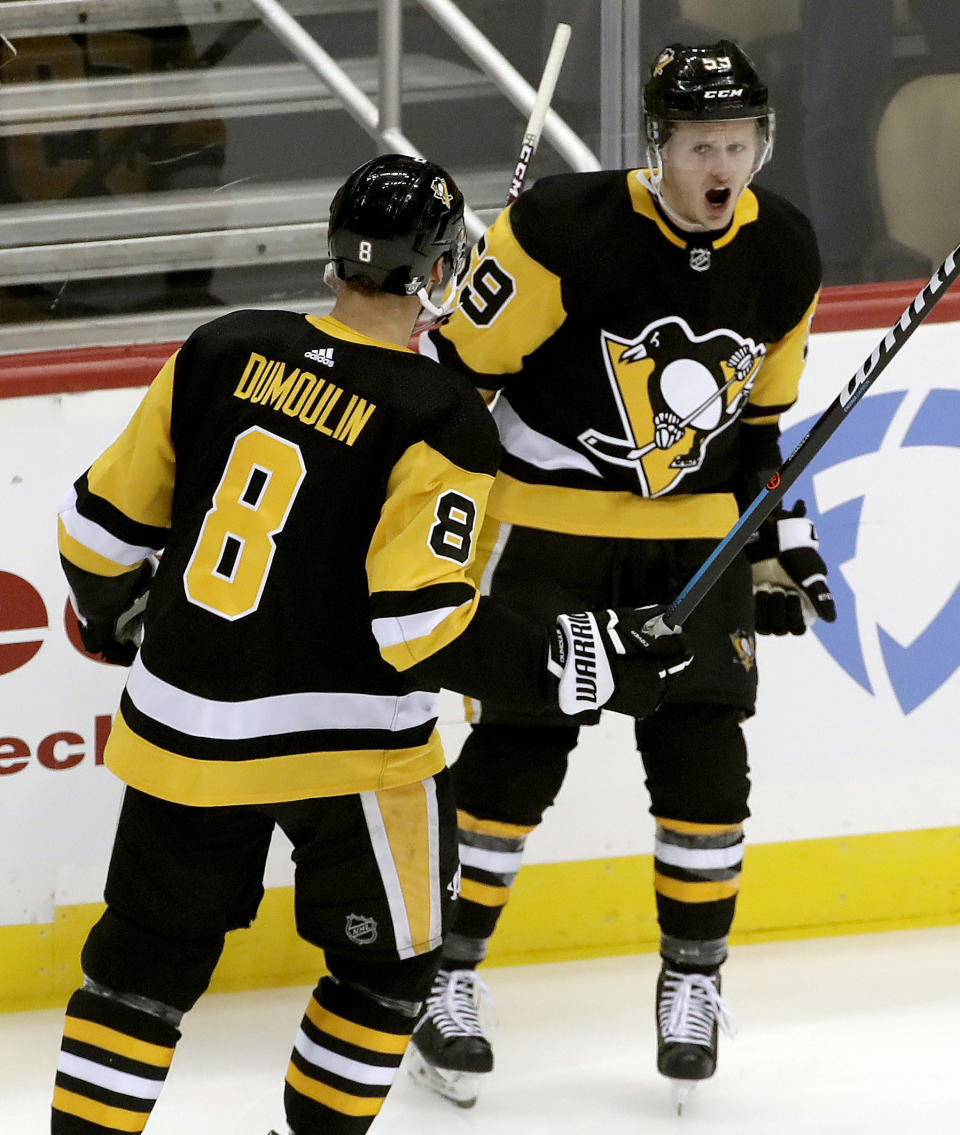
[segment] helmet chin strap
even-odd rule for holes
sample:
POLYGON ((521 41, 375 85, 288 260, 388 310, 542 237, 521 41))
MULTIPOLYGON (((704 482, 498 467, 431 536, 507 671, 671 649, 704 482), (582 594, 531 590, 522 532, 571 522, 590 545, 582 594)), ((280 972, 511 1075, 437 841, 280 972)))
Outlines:
MULTIPOLYGON (((659 168, 651 165, 651 169, 647 171, 639 171, 640 180, 656 198, 663 210, 672 221, 684 230, 698 232, 708 231, 707 226, 703 225, 698 222, 684 218, 673 209, 666 200, 662 191, 662 175, 659 168)), ((648 154, 648 161, 652 161, 655 156, 659 159, 659 151, 650 150, 648 154)))
POLYGON ((423 287, 416 293, 423 309, 430 313, 434 317, 439 318, 446 314, 452 301, 453 295, 452 291, 447 300, 443 302, 438 306, 432 302, 427 288, 423 287))
MULTIPOLYGON (((434 319, 443 317, 451 310, 456 294, 456 287, 450 285, 444 299, 439 306, 432 301, 428 287, 424 286, 417 291, 416 295, 423 309, 431 315, 434 319)), ((333 291, 337 290, 339 280, 334 263, 331 259, 325 266, 323 273, 323 282, 333 291)))
POLYGON ((416 293, 424 310, 431 314, 435 318, 441 318, 447 316, 452 310, 458 293, 462 273, 448 276, 446 271, 443 272, 444 278, 433 288, 445 285, 444 295, 439 306, 432 301, 430 293, 433 289, 427 284, 416 293))

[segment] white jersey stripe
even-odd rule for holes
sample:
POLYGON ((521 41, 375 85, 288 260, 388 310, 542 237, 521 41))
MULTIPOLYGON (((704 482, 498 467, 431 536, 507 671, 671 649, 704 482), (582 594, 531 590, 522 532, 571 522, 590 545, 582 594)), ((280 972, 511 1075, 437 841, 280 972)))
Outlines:
POLYGON ((76 508, 77 500, 76 490, 72 486, 60 506, 59 516, 68 534, 79 543, 101 556, 117 564, 134 566, 156 551, 154 548, 129 544, 115 537, 100 525, 80 515, 76 508))
POLYGON ((435 362, 439 362, 438 351, 429 334, 424 333, 419 336, 417 341, 418 347, 418 353, 423 357, 428 358, 435 362))
POLYGON ((144 1100, 157 1100, 164 1085, 164 1080, 153 1080, 116 1070, 94 1061, 61 1051, 58 1063, 58 1070, 69 1076, 106 1089, 144 1100))
POLYGON ((499 564, 513 527, 510 523, 500 522, 498 526, 496 540, 492 551, 484 567, 480 582, 480 594, 485 595, 490 595, 493 578, 499 564))
POLYGON ((544 470, 573 469, 584 471, 602 479, 601 474, 587 456, 533 429, 522 420, 502 393, 491 412, 496 422, 504 450, 527 463, 544 470))
POLYGON ((372 846, 384 888, 390 913, 398 955, 401 960, 415 955, 411 931, 401 884, 377 798, 376 792, 366 792, 358 794, 363 809, 372 846))
POLYGON ((441 887, 439 853, 439 817, 436 790, 436 782, 432 777, 422 781, 426 797, 427 818, 428 858, 430 878, 429 883, 429 949, 433 949, 440 945, 442 940, 441 909, 441 887))
POLYGON ((390 1086, 396 1073, 396 1068, 366 1064, 333 1052, 312 1041, 300 1028, 295 1039, 295 1049, 313 1066, 361 1084, 390 1086))
POLYGON ((666 864, 683 868, 698 869, 718 869, 734 867, 740 864, 744 854, 744 846, 742 841, 730 847, 724 848, 689 848, 663 842, 656 840, 654 854, 655 858, 666 864))
POLYGON ((427 637, 432 631, 454 612, 470 605, 473 600, 469 600, 457 606, 449 606, 425 612, 403 616, 380 618, 372 620, 371 626, 378 645, 382 648, 427 637))
POLYGON ((128 678, 126 690, 137 709, 157 722, 191 736, 221 740, 236 740, 310 730, 338 730, 377 729, 394 732, 426 724, 437 717, 438 694, 418 691, 399 696, 316 691, 279 695, 241 701, 219 701, 188 692, 151 674, 138 654, 128 678))

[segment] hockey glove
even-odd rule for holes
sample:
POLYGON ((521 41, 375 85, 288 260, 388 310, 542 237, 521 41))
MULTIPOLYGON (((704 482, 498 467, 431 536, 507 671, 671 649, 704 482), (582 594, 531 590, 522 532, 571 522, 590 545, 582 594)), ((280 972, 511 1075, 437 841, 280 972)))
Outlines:
POLYGON ((661 609, 653 607, 614 609, 558 616, 552 636, 548 669, 558 680, 558 699, 561 712, 570 715, 607 708, 635 717, 646 716, 658 707, 669 679, 692 662, 692 653, 679 631, 655 634, 645 627, 661 609))
POLYGON ((758 634, 800 635, 820 617, 828 623, 836 620, 836 610, 834 600, 826 580, 826 564, 818 552, 819 541, 812 521, 806 517, 805 504, 800 499, 789 513, 779 508, 762 524, 755 538, 745 548, 753 567, 756 630, 758 634))
POLYGON ((97 655, 106 663, 122 666, 132 665, 142 640, 143 618, 156 565, 149 560, 144 566, 138 579, 129 606, 115 619, 86 620, 81 616, 79 620, 79 631, 84 648, 88 653, 97 655))

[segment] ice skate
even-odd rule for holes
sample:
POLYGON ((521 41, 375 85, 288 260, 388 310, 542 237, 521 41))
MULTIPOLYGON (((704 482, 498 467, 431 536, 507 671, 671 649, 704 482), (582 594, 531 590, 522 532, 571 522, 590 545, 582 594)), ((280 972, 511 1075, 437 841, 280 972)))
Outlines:
POLYGON ((713 1075, 716 1069, 718 1030, 732 1037, 734 1030, 733 1021, 720 995, 720 974, 682 973, 671 969, 664 963, 657 984, 658 1071, 672 1081, 674 1105, 679 1116, 697 1084, 713 1075))
POLYGON ((478 1008, 481 995, 490 996, 486 985, 473 970, 440 970, 436 977, 423 1014, 413 1034, 408 1067, 413 1079, 461 1107, 472 1107, 477 1101, 481 1077, 494 1069, 492 1048, 484 1035, 478 1017, 478 1008))

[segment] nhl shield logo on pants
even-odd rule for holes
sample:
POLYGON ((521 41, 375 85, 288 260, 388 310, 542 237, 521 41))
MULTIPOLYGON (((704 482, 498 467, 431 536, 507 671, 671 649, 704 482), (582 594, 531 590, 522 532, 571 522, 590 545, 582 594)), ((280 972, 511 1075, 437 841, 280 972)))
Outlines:
POLYGON ((345 927, 346 936, 356 945, 369 945, 375 942, 378 936, 377 922, 374 918, 350 913, 346 918, 345 927))

